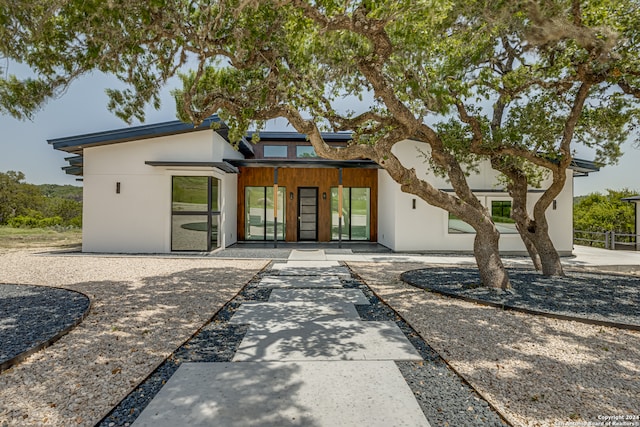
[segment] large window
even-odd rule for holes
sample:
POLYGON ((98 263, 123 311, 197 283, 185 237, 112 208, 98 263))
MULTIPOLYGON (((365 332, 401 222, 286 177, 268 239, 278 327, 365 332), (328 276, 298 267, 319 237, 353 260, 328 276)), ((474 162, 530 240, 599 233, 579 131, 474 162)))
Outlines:
POLYGON ((297 147, 296 145, 296 157, 299 158, 313 158, 318 157, 313 147, 313 146, 302 145, 298 145, 297 147))
MULTIPOLYGON (((512 202, 509 200, 491 200, 491 211, 492 219, 496 227, 501 234, 510 234, 517 233, 514 220, 510 218, 512 202)), ((454 215, 449 212, 448 221, 448 231, 452 234, 472 234, 476 232, 471 226, 454 215)))
POLYGON ((476 233, 472 226, 462 220, 456 216, 449 212, 448 217, 448 232, 451 234, 459 234, 476 233))
MULTIPOLYGON (((370 188, 345 187, 343 190, 343 201, 342 210, 343 214, 342 227, 342 240, 370 240, 370 188)), ((339 240, 338 196, 338 187, 332 187, 331 192, 331 220, 332 240, 339 240)))
POLYGON ((288 147, 285 145, 263 145, 263 157, 268 158, 287 158, 287 151, 288 147))
MULTIPOLYGON (((274 194, 273 187, 245 187, 245 240, 274 240, 274 194)), ((277 197, 277 226, 278 240, 285 240, 285 203, 286 187, 279 187, 277 197)))
POLYGON ((202 176, 173 176, 172 181, 172 220, 171 247, 172 251, 209 251, 219 247, 219 235, 218 231, 220 226, 219 195, 220 182, 217 178, 202 176))

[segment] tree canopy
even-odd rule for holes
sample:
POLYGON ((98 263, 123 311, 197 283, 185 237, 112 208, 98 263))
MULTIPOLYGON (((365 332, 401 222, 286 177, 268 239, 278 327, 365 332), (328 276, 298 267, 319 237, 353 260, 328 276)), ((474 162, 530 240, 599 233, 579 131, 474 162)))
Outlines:
POLYGON ((52 226, 56 225, 80 227, 81 223, 82 207, 81 201, 82 197, 82 188, 68 185, 63 186, 51 184, 36 185, 25 182, 25 176, 22 172, 8 171, 4 173, 0 172, 0 225, 10 224, 15 226, 36 227, 52 226))
POLYGON ((619 190, 608 189, 606 194, 594 193, 578 198, 574 205, 574 229, 579 231, 600 232, 614 231, 618 233, 627 234, 635 234, 635 215, 634 204, 622 201, 623 198, 635 196, 640 194, 636 191, 625 189, 619 190))
POLYGON ((0 109, 26 118, 47 99, 58 94, 79 75, 96 70, 113 74, 131 86, 124 91, 109 91, 111 109, 125 120, 144 117, 143 108, 149 102, 157 107, 159 89, 171 77, 182 72, 183 89, 175 93, 181 119, 197 123, 217 112, 231 127, 230 137, 238 139, 250 125, 285 116, 296 130, 307 134, 319 156, 337 159, 371 158, 386 169, 402 188, 464 220, 477 231, 474 247, 484 284, 506 287, 509 281, 498 254, 498 233, 487 210, 469 188, 465 175, 482 159, 504 174, 507 187, 514 200, 513 215, 533 258, 550 256, 556 272, 560 262, 548 236, 545 211, 564 185, 576 142, 596 149, 599 161, 613 161, 620 155, 619 146, 637 127, 640 89, 640 7, 638 1, 590 0, 503 1, 447 0, 388 1, 222 0, 205 2, 178 0, 125 1, 121 0, 38 0, 5 4, 0 13, 0 49, 7 57, 27 63, 35 72, 35 79, 20 81, 10 76, 0 81, 0 109), (424 142, 426 157, 433 169, 450 180, 455 194, 440 191, 394 156, 393 145, 408 138, 424 142), (331 148, 320 135, 322 129, 354 131, 352 144, 342 149, 331 148), (538 185, 545 174, 553 178, 531 212, 527 212, 527 188, 538 185), (345 99, 364 99, 368 101, 345 107, 345 99))

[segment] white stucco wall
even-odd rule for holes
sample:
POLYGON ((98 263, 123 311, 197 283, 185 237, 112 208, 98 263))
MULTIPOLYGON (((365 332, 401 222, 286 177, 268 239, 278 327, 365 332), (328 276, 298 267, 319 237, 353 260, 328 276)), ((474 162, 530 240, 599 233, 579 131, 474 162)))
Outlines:
POLYGON ((387 173, 382 170, 378 170, 378 199, 377 203, 378 211, 378 227, 377 234, 379 243, 387 247, 392 248, 396 246, 395 240, 396 230, 396 200, 395 200, 399 187, 387 173))
MULTIPOLYGON (((448 213, 427 203, 415 196, 401 192, 399 185, 393 181, 386 171, 379 170, 379 189, 379 217, 378 234, 380 243, 396 251, 447 252, 472 252, 475 234, 450 233, 448 225, 448 213), (412 200, 416 200, 414 210, 412 200)), ((556 210, 550 208, 547 213, 551 236, 557 250, 565 256, 572 252, 572 202, 573 188, 572 171, 568 171, 567 184, 556 200, 556 210)), ((403 141, 395 146, 393 152, 406 166, 415 168, 419 177, 423 178, 439 189, 451 189, 451 185, 444 179, 435 176, 418 150, 429 152, 426 144, 413 141, 403 141)), ((473 173, 468 179, 469 184, 482 204, 490 207, 493 200, 511 200, 507 193, 496 191, 502 188, 497 181, 498 173, 487 162, 480 167, 479 173, 473 173)), ((527 254, 519 234, 501 234, 500 249, 505 253, 527 254)), ((531 211, 540 194, 533 189, 529 194, 528 209, 531 211)))
POLYGON ((224 158, 242 158, 240 154, 229 145, 212 129, 175 135, 121 143, 84 149, 83 249, 86 252, 147 253, 166 253, 171 251, 171 177, 179 175, 190 176, 214 176, 221 180, 221 217, 222 227, 221 244, 228 245, 236 241, 236 199, 237 175, 224 173, 212 167, 155 167, 146 165, 144 161, 220 161, 224 158), (116 184, 120 182, 120 194, 116 194, 116 184))
POLYGON ((238 227, 237 216, 237 194, 238 176, 235 174, 226 174, 222 184, 224 195, 222 198, 221 213, 224 233, 223 236, 224 240, 221 243, 221 247, 227 247, 237 242, 237 231, 238 227))

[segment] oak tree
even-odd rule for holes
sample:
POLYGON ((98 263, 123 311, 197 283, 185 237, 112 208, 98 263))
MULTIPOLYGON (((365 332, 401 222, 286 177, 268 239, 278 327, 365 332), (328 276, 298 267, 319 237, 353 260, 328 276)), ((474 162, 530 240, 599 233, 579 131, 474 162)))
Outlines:
MULTIPOLYGON (((386 170, 402 189, 454 214, 475 228, 474 250, 483 284, 506 289, 510 283, 498 250, 499 234, 489 212, 469 187, 467 175, 479 161, 488 161, 503 174, 514 201, 513 216, 532 256, 544 259, 555 251, 549 240, 544 213, 564 184, 575 135, 611 154, 634 122, 638 92, 637 1, 618 5, 612 1, 481 2, 471 1, 228 0, 206 1, 167 0, 135 1, 111 0, 61 0, 21 2, 4 1, 0 14, 0 51, 11 59, 25 62, 35 71, 35 78, 22 81, 11 76, 0 79, 0 108, 14 115, 27 116, 81 75, 95 70, 113 74, 130 86, 125 90, 109 90, 111 110, 124 119, 144 118, 143 107, 149 102, 158 108, 160 89, 168 79, 182 72, 183 88, 175 93, 180 118, 196 123, 217 112, 231 127, 230 137, 238 139, 252 124, 259 128, 270 118, 285 117, 298 132, 306 133, 319 156, 335 159, 373 159, 386 170), (404 166, 394 152, 394 145, 409 139, 420 141, 432 169, 448 179, 455 193, 442 192, 412 168, 404 166), (554 180, 530 214, 526 209, 527 188, 539 182, 541 170, 549 170, 554 180), (348 147, 335 149, 324 142, 320 130, 353 131, 353 139, 348 147), (344 108, 344 99, 357 99, 368 98, 353 111, 344 108), (602 126, 609 120, 618 123, 614 126, 602 126)), ((552 267, 544 272, 557 275, 562 271, 552 267)))

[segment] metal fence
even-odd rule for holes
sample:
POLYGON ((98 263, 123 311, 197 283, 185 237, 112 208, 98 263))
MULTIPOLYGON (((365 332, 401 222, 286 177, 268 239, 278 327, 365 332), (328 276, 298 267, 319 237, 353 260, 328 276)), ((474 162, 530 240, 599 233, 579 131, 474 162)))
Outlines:
POLYGON ((614 231, 596 232, 580 230, 574 230, 573 233, 575 244, 602 248, 614 250, 640 250, 640 235, 638 234, 619 233, 614 231))

